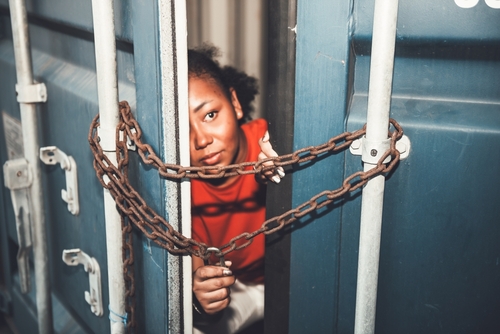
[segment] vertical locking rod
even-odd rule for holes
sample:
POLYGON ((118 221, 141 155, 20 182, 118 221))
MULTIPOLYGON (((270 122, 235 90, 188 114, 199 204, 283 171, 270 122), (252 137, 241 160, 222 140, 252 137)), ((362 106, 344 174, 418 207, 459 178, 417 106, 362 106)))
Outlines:
MULTIPOLYGON (((97 81, 100 123, 99 134, 101 145, 107 157, 116 165, 116 148, 115 133, 119 118, 118 101, 118 87, 115 30, 114 21, 113 0, 92 0, 92 7, 94 31, 97 81)), ((120 317, 125 314, 125 284, 123 274, 122 242, 121 219, 109 190, 104 189, 104 201, 106 236, 107 260, 110 320, 111 333, 116 334, 125 333, 125 325, 120 317)))
MULTIPOLYGON (((31 216, 35 275, 36 285, 36 302, 39 333, 44 334, 52 333, 52 309, 47 248, 47 242, 43 200, 41 178, 41 171, 39 157, 39 148, 36 103, 23 101, 20 105, 24 150, 25 157, 32 169, 33 177, 32 184, 30 189, 32 210, 31 216)), ((17 79, 17 84, 20 89, 34 84, 33 77, 26 7, 25 0, 9 0, 17 79)))
MULTIPOLYGON (((389 116, 391 99, 398 4, 398 0, 376 0, 375 4, 371 59, 368 104, 366 138, 368 142, 381 143, 388 137, 389 116)), ((374 178, 367 183, 362 192, 362 201, 360 231, 360 243, 359 247, 355 323, 355 334, 372 334, 375 330, 375 323, 378 277, 380 244, 385 177, 381 175, 374 178)), ((374 168, 375 164, 364 161, 364 171, 374 168)))

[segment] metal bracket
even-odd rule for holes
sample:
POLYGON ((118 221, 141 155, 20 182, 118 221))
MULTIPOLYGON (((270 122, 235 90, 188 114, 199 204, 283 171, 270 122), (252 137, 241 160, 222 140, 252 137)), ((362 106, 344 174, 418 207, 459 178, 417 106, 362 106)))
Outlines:
POLYGON ((30 292, 31 284, 29 266, 29 254, 32 248, 31 227, 31 206, 30 189, 32 182, 32 174, 30 166, 26 159, 21 158, 19 159, 6 161, 3 167, 5 186, 11 190, 11 197, 15 216, 19 250, 18 249, 17 258, 20 280, 21 292, 26 293, 30 292))
MULTIPOLYGON (((377 164, 382 156, 390 146, 390 139, 377 143, 368 141, 364 135, 362 138, 357 139, 353 141, 349 149, 352 155, 362 155, 362 162, 373 164, 377 164)), ((403 135, 401 139, 396 142, 396 148, 400 153, 400 160, 406 159, 410 153, 411 143, 409 139, 406 135, 403 135)), ((386 163, 390 161, 390 156, 383 162, 386 163)))
POLYGON ((66 189, 62 189, 61 192, 62 199, 68 204, 68 210, 74 215, 78 215, 79 213, 78 181, 77 176, 77 166, 75 161, 72 156, 68 156, 55 146, 40 147, 40 158, 46 165, 54 165, 60 162, 61 168, 65 170, 66 184, 66 189))
POLYGON ((36 83, 29 85, 24 85, 16 84, 17 101, 20 103, 38 103, 47 101, 47 91, 46 87, 44 83, 36 83))
POLYGON ((85 300, 91 307, 91 311, 97 316, 102 316, 103 314, 102 292, 101 285, 101 278, 100 267, 95 258, 91 257, 84 252, 77 248, 78 249, 63 250, 62 258, 65 263, 70 266, 76 266, 81 263, 84 267, 85 271, 89 273, 89 291, 85 291, 85 300))

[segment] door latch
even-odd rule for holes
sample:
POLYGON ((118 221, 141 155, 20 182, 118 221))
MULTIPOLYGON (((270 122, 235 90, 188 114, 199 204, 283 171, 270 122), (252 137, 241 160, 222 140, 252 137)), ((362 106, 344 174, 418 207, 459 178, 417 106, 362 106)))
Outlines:
MULTIPOLYGON (((377 164, 379 160, 390 146, 390 139, 387 139, 381 142, 371 142, 367 140, 365 136, 355 140, 351 143, 350 150, 351 154, 356 155, 362 155, 362 161, 373 164, 377 164)), ((396 148, 400 153, 400 160, 406 159, 410 153, 411 143, 409 139, 405 134, 396 142, 396 148)), ((390 160, 390 156, 385 159, 384 163, 388 163, 390 160)))
POLYGON ((101 280, 100 266, 95 258, 89 256, 89 255, 77 248, 75 249, 63 250, 62 258, 65 263, 70 266, 77 266, 78 264, 82 264, 85 270, 89 275, 89 291, 85 291, 85 300, 90 306, 93 313, 97 316, 102 316, 103 314, 101 280))
POLYGON ((40 147, 40 158, 46 165, 54 165, 60 162, 61 168, 65 170, 66 188, 61 190, 61 196, 64 201, 67 202, 68 210, 74 215, 78 215, 79 213, 78 181, 77 176, 77 166, 75 161, 72 156, 68 156, 62 151, 55 146, 40 147))
POLYGON ((21 292, 26 293, 30 291, 31 285, 29 267, 29 254, 32 248, 31 227, 31 204, 30 189, 32 182, 32 175, 30 166, 27 160, 23 158, 9 160, 3 165, 4 179, 5 186, 10 189, 12 202, 14 210, 19 249, 17 255, 17 260, 20 279, 21 292))

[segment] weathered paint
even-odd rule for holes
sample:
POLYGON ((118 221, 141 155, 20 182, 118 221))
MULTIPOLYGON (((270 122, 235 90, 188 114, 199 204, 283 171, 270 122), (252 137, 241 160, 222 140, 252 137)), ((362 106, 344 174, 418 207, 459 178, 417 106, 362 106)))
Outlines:
MULTIPOLYGON (((347 102, 350 25, 352 12, 352 3, 348 1, 319 1, 298 1, 296 66, 294 149, 325 142, 331 137, 343 132, 347 102)), ((289 329, 290 333, 321 333, 332 332, 336 325, 339 244, 340 240, 340 206, 334 205, 321 210, 320 213, 309 215, 295 223, 292 229, 290 283, 290 310, 289 329)), ((341 153, 311 164, 305 164, 309 168, 297 168, 293 175, 293 207, 306 201, 319 192, 338 188, 343 176, 343 157, 341 153)))

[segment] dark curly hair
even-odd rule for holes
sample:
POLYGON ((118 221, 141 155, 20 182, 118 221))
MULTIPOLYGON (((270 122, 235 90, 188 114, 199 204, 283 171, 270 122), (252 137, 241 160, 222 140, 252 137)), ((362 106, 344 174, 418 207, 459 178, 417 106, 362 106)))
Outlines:
POLYGON ((230 66, 221 66, 216 58, 220 56, 219 49, 211 45, 205 44, 197 48, 188 50, 188 71, 189 77, 202 77, 206 76, 215 81, 230 100, 230 87, 235 90, 242 108, 243 116, 239 122, 242 124, 252 119, 250 115, 254 110, 252 103, 258 91, 257 79, 253 77, 249 76, 245 73, 230 66))

